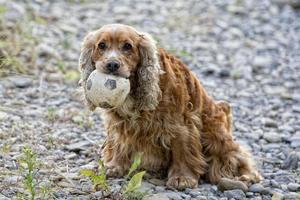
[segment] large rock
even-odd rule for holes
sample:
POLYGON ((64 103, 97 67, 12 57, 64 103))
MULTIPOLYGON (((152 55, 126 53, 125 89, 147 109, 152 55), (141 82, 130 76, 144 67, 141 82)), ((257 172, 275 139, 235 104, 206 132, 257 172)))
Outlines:
POLYGON ((230 179, 226 178, 222 178, 219 183, 218 185, 218 189, 223 192, 223 191, 228 190, 240 189, 241 190, 245 192, 249 191, 248 190, 248 188, 246 184, 240 181, 230 179))

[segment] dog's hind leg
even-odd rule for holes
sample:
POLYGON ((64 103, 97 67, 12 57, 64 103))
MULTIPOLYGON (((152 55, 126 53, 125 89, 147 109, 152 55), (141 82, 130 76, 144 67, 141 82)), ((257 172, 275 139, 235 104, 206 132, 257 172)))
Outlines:
POLYGON ((211 115, 205 116, 203 119, 203 129, 201 137, 201 140, 206 158, 209 165, 207 175, 208 180, 213 183, 218 183, 221 178, 223 177, 235 179, 238 179, 247 183, 255 183, 260 181, 261 177, 255 168, 250 154, 238 144, 234 142, 231 132, 231 112, 229 104, 225 102, 219 102, 214 105, 214 109, 211 115))

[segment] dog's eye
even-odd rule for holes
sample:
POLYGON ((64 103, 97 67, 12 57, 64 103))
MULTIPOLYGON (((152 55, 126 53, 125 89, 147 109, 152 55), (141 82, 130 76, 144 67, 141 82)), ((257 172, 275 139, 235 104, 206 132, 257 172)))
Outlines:
POLYGON ((123 50, 127 51, 132 49, 132 45, 128 43, 125 43, 123 46, 123 50))
POLYGON ((100 42, 98 45, 99 49, 105 50, 104 49, 106 48, 106 44, 104 42, 100 42))

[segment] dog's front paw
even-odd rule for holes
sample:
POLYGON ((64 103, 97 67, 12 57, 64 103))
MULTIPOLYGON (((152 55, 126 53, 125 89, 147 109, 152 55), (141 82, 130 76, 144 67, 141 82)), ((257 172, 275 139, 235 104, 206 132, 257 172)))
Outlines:
POLYGON ((197 187, 198 183, 198 180, 192 177, 188 176, 179 176, 173 175, 175 176, 170 177, 167 182, 167 186, 170 187, 175 188, 179 190, 183 190, 187 188, 193 188, 197 187))
POLYGON ((121 177, 125 175, 125 170, 120 166, 108 166, 104 167, 106 168, 106 175, 109 177, 115 177, 113 178, 121 177))
POLYGON ((237 178, 238 180, 243 182, 247 184, 248 186, 252 184, 260 182, 263 178, 261 176, 258 172, 254 171, 253 173, 249 174, 245 174, 237 178))

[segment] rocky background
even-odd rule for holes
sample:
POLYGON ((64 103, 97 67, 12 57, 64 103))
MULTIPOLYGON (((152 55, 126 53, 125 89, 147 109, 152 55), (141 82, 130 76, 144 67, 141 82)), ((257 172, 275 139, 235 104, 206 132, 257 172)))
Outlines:
MULTIPOLYGON (((37 167, 35 174, 40 199, 100 199, 103 193, 94 191, 90 181, 78 173, 80 169, 94 168, 97 164, 100 146, 105 138, 105 134, 98 111, 91 113, 84 107, 76 91, 78 78, 77 63, 80 51, 80 44, 85 34, 108 23, 125 23, 152 34, 159 44, 182 59, 197 75, 209 93, 216 99, 229 101, 233 107, 235 139, 253 153, 259 169, 264 179, 260 184, 253 185, 247 192, 238 189, 222 192, 218 190, 217 186, 202 182, 197 189, 189 189, 180 192, 164 188, 165 181, 147 175, 140 190, 155 195, 147 199, 227 200, 236 199, 274 200, 281 199, 292 200, 300 198, 300 169, 299 165, 300 145, 300 12, 297 8, 299 1, 269 0, 177 0, 171 1, 159 0, 155 1, 133 0, 128 1, 56 0, 49 1, 37 0, 0 0, 0 196, 1 200, 26 198, 28 191, 24 185, 25 172, 23 167, 24 147, 29 147, 35 152, 37 167)), ((114 188, 119 188, 120 180, 116 179, 110 181, 114 188)))

